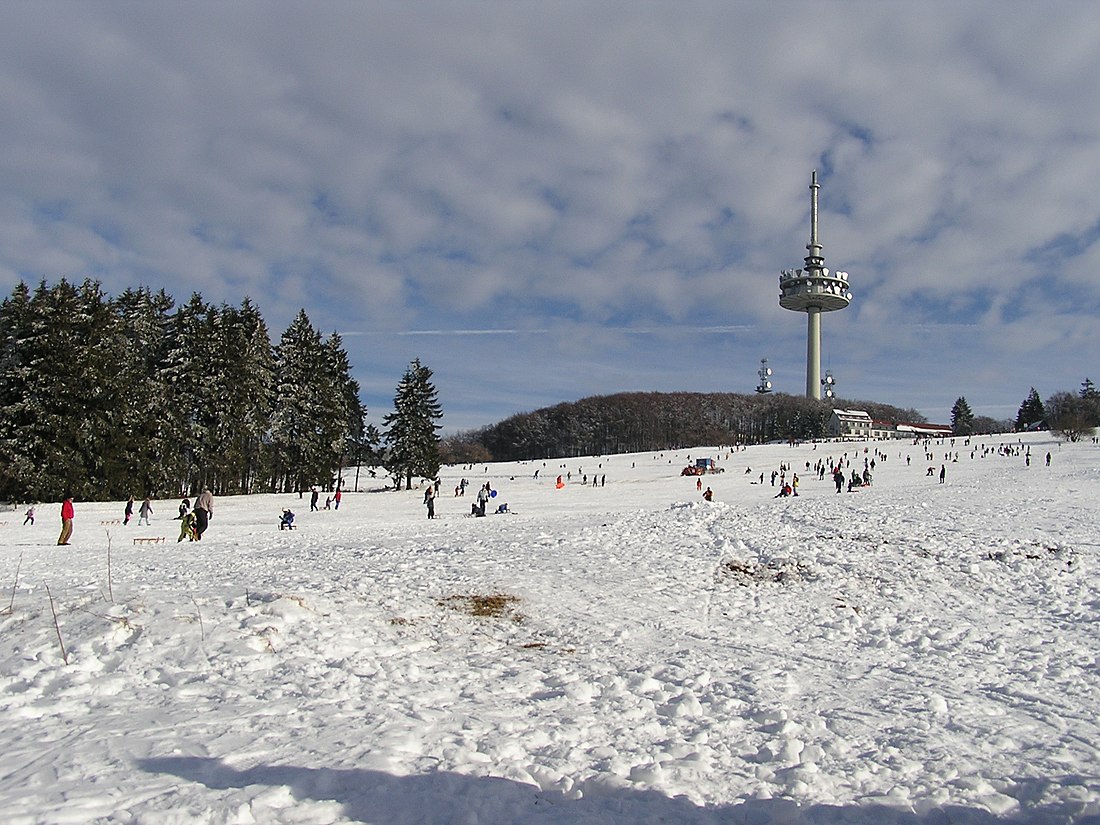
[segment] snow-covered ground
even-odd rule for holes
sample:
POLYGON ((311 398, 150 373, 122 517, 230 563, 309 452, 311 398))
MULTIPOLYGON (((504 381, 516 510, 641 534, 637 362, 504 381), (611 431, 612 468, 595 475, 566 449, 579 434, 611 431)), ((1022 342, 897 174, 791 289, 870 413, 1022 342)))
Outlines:
POLYGON ((176 502, 156 502, 152 527, 120 526, 122 504, 77 504, 73 545, 57 548, 58 504, 40 506, 37 525, 23 527, 22 512, 0 514, 0 606, 0 707, 0 819, 5 823, 464 823, 1100 823, 1100 446, 1060 444, 1038 433, 931 444, 932 459, 909 442, 688 451, 444 469, 437 521, 427 521, 420 491, 348 493, 339 511, 313 513, 296 495, 219 499, 205 540, 177 545, 176 502), (838 495, 805 466, 843 453, 859 469, 880 449, 872 487, 838 495), (702 479, 716 494, 709 505, 680 470, 690 457, 717 457, 725 472, 702 479), (488 480, 514 513, 467 518, 478 485, 488 480), (768 476, 785 461, 800 475, 799 498, 776 498, 768 476), (297 512, 299 530, 279 532, 276 518, 285 505, 297 512), (473 482, 463 499, 452 496, 461 475, 473 482), (166 536, 166 543, 134 545, 134 536, 166 536), (578 483, 585 474, 606 476, 605 487, 578 483), (553 481, 568 469, 573 477, 562 490, 553 481))

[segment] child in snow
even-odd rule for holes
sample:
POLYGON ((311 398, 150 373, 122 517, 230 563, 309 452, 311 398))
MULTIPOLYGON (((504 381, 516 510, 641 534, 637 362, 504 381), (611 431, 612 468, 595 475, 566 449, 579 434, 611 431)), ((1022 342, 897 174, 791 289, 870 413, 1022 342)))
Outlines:
POLYGON ((192 512, 188 512, 181 518, 181 531, 176 543, 182 542, 186 538, 190 541, 197 541, 196 524, 196 515, 192 512))
POLYGON ((147 527, 150 523, 150 517, 152 513, 151 501, 150 497, 146 497, 140 506, 138 524, 140 526, 143 520, 147 527))
POLYGON ((25 514, 25 518, 24 525, 25 526, 29 523, 33 526, 35 518, 35 508, 32 504, 28 509, 25 514))
POLYGON ((295 529, 294 520, 296 515, 289 509, 284 509, 279 522, 279 529, 282 530, 287 529, 291 530, 295 529))

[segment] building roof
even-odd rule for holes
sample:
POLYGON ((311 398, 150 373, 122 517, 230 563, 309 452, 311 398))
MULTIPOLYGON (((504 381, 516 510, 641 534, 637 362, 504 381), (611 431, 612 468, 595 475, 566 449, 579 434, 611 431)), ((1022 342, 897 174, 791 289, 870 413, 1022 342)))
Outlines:
POLYGON ((866 411, 858 410, 850 410, 834 409, 833 412, 838 418, 847 418, 871 421, 870 415, 866 411))

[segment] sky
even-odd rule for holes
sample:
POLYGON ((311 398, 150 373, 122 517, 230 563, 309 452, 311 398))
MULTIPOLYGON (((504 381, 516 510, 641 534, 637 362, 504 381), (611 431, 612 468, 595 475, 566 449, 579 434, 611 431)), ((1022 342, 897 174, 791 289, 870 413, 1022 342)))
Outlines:
POLYGON ((621 391, 753 392, 761 359, 767 357, 778 392, 805 392, 806 319, 778 306, 778 272, 802 266, 809 236, 810 174, 821 181, 819 231, 827 266, 850 273, 852 305, 823 317, 822 369, 834 373, 839 397, 908 406, 943 424, 960 395, 978 415, 1012 419, 1032 386, 1045 398, 1100 378, 1096 355, 1100 329, 1100 109, 1094 104, 1100 68, 1100 7, 1087 3, 973 2, 421 2, 47 3, 0 5, 0 292, 25 281, 96 278, 111 295, 137 285, 233 305, 252 297, 276 339, 301 307, 321 332, 342 335, 374 424, 391 408, 397 381, 415 358, 433 370, 448 432, 472 429, 552 404, 621 391))

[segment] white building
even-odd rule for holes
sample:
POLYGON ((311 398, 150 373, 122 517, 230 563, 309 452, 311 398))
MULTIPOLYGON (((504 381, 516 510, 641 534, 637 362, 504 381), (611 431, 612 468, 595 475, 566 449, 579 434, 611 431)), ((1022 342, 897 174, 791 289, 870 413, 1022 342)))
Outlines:
POLYGON ((872 428, 873 422, 871 417, 866 411, 858 410, 848 410, 834 409, 828 425, 829 435, 834 438, 858 440, 866 440, 872 438, 872 428))

